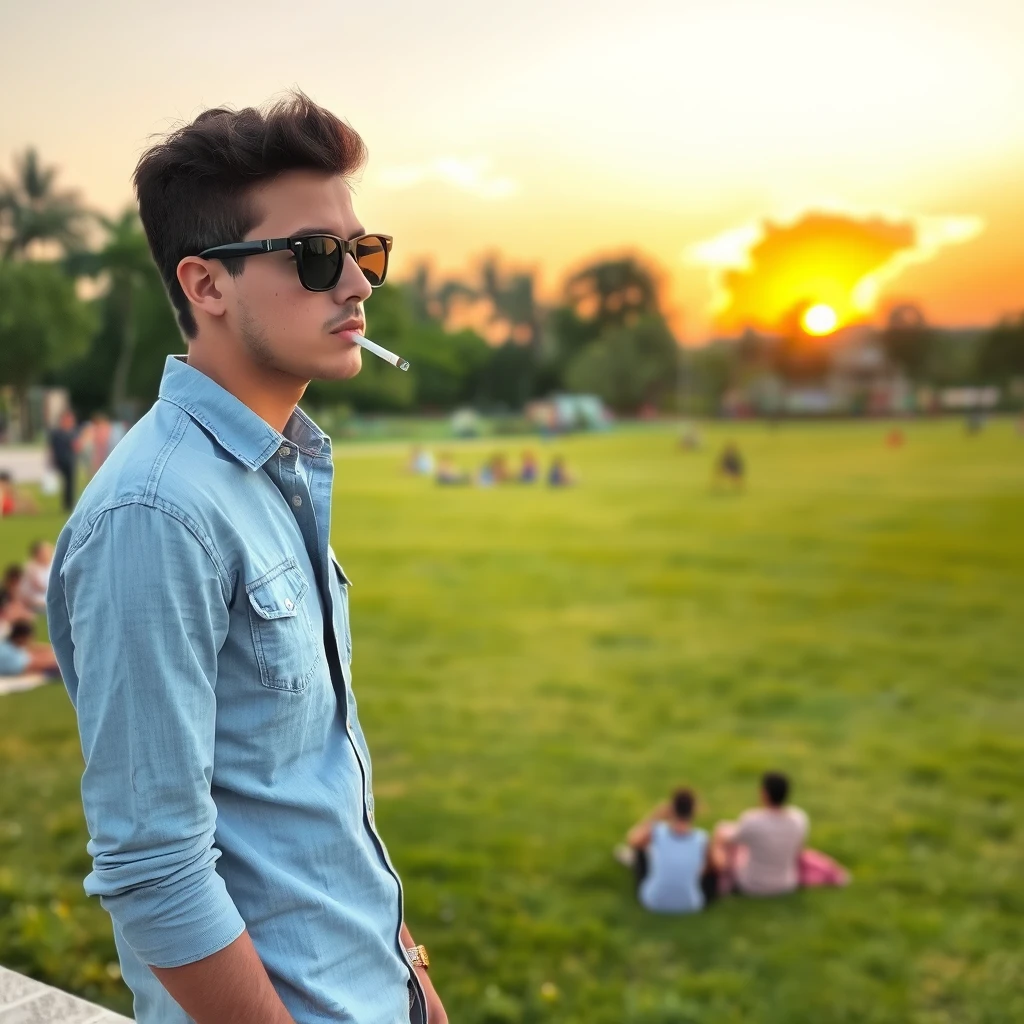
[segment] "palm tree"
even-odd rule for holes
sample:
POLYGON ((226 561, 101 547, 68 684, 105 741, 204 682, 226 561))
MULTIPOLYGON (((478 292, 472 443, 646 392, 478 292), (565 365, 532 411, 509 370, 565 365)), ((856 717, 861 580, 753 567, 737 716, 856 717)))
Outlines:
POLYGON ((105 278, 108 285, 106 300, 120 336, 117 360, 111 382, 110 405, 116 415, 124 406, 127 395, 127 386, 138 335, 137 314, 138 297, 142 289, 149 287, 162 288, 156 266, 153 262, 137 211, 131 206, 117 218, 97 217, 108 234, 103 247, 97 251, 75 253, 67 261, 67 267, 73 275, 105 278))
POLYGON ((31 147, 14 159, 15 174, 9 179, 0 179, 0 259, 28 258, 38 246, 53 242, 67 253, 83 248, 85 231, 89 216, 76 192, 68 190, 58 191, 56 187, 57 167, 43 165, 36 150, 31 147))
POLYGON ((536 350, 539 346, 541 335, 541 312, 536 300, 534 276, 530 271, 503 272, 495 257, 487 257, 480 267, 481 281, 481 293, 490 301, 492 308, 492 321, 508 325, 508 340, 525 345, 536 350))

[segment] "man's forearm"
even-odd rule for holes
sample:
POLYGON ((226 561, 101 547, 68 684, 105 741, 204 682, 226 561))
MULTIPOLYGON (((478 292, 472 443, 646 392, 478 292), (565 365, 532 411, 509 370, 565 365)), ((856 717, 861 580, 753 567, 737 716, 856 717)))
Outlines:
POLYGON ((257 1020, 262 1024, 295 1024, 274 988, 247 932, 243 931, 231 944, 208 957, 190 964, 173 968, 150 968, 174 999, 197 1024, 251 1024, 257 1020))

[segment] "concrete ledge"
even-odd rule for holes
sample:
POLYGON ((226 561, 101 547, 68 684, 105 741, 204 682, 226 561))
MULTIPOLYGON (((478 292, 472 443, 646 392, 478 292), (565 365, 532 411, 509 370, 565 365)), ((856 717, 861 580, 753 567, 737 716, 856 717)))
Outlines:
POLYGON ((59 990, 0 967, 0 1024, 131 1024, 131 1020, 59 990))

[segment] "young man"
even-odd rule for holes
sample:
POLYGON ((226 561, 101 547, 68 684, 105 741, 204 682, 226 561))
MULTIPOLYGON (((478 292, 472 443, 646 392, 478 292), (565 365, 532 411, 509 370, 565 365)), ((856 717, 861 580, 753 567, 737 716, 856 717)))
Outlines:
POLYGON ((670 801, 659 806, 630 830, 627 836, 627 849, 616 853, 624 863, 632 863, 637 879, 639 900, 646 909, 662 913, 692 913, 700 911, 715 894, 715 883, 708 860, 708 837, 705 831, 693 826, 696 797, 691 789, 682 788, 675 791, 670 801))
POLYGON ((50 632, 78 718, 86 764, 82 787, 93 865, 85 886, 110 913, 124 978, 134 993, 137 1024, 310 1024, 331 1021, 372 1024, 447 1020, 426 972, 426 956, 404 926, 401 885, 375 827, 370 761, 352 690, 347 580, 329 545, 333 466, 330 440, 297 406, 310 379, 350 379, 362 365, 352 333, 364 331, 363 303, 385 276, 390 238, 366 234, 353 209, 348 177, 364 160, 364 145, 354 130, 300 94, 268 110, 209 110, 143 155, 134 175, 142 222, 188 345, 188 358, 169 357, 157 403, 118 445, 92 480, 58 541, 48 596, 50 632))
POLYGON ((799 860, 809 832, 809 818, 801 808, 786 805, 791 783, 786 775, 776 772, 766 772, 761 781, 761 807, 744 812, 738 822, 722 822, 715 829, 712 856, 716 868, 728 885, 745 895, 760 896, 780 895, 794 891, 799 885, 799 860))

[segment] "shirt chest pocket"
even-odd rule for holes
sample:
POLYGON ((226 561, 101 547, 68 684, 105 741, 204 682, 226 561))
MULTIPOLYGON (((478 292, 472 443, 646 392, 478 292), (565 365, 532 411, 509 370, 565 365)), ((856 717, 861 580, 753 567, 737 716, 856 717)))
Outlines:
POLYGON ((263 576, 246 585, 254 650, 259 667, 262 684, 268 688, 291 691, 303 691, 315 673, 321 657, 321 646, 314 634, 312 622, 307 605, 309 584, 294 558, 289 558, 263 576))

